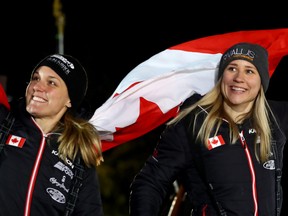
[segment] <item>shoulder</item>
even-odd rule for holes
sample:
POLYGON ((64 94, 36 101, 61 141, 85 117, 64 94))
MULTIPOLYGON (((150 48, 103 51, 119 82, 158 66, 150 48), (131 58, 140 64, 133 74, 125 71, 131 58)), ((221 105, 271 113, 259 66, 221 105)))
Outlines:
POLYGON ((4 105, 2 104, 0 104, 0 120, 4 119, 6 117, 10 110, 4 105))
POLYGON ((187 98, 183 103, 180 108, 183 109, 190 106, 191 105, 200 100, 203 96, 199 94, 195 93, 194 94, 187 98))
POLYGON ((271 109, 274 114, 280 117, 283 117, 288 116, 288 101, 282 101, 268 100, 268 103, 271 109))
POLYGON ((274 116, 275 116, 276 120, 280 126, 283 131, 285 131, 286 137, 288 134, 288 123, 287 125, 288 119, 288 101, 280 101, 268 100, 268 103, 274 116))

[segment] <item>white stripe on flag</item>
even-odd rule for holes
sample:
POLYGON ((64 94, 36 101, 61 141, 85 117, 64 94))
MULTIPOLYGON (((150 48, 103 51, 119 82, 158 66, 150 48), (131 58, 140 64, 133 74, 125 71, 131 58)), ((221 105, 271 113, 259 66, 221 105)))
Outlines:
POLYGON ((144 71, 152 71, 150 67, 150 61, 146 64, 144 63, 138 66, 128 74, 120 84, 114 93, 115 96, 106 101, 103 105, 96 110, 90 121, 100 131, 108 131, 112 133, 116 131, 115 126, 122 128, 135 123, 139 115, 139 99, 142 97, 157 104, 164 114, 171 109, 180 104, 195 92, 202 94, 204 94, 213 87, 215 74, 221 54, 205 54, 172 50, 166 50, 157 55, 158 67, 152 70, 159 75, 156 76, 148 75, 144 71), (168 66, 166 70, 161 69, 160 63, 162 62, 165 68, 170 59, 174 61, 172 69, 168 66), (143 81, 128 89, 132 82, 138 82, 143 81), (176 64, 175 59, 181 59, 181 64, 176 64), (193 61, 193 59, 198 59, 198 61, 193 61), (143 78, 141 78, 140 74, 143 74, 143 78), (135 76, 133 75, 135 71, 135 76))

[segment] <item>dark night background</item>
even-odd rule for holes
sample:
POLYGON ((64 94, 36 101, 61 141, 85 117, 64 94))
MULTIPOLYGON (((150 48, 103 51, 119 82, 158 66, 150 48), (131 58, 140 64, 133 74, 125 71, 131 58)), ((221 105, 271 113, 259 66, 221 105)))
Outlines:
MULTIPOLYGON (((267 4, 262 3, 254 8, 246 2, 233 2, 234 5, 222 4, 218 1, 214 3, 189 1, 156 2, 140 1, 129 3, 122 2, 77 0, 62 0, 62 11, 65 16, 64 52, 78 58, 86 69, 90 78, 89 83, 90 87, 87 98, 93 110, 102 104, 111 95, 118 84, 130 70, 153 55, 171 46, 201 37, 235 31, 280 28, 288 28, 288 14, 283 5, 274 1, 267 4)), ((53 13, 53 0, 19 0, 1 2, 0 65, 0 75, 7 76, 6 90, 9 96, 17 98, 24 95, 26 83, 33 68, 39 61, 47 55, 58 52, 57 30, 53 13)), ((138 172, 145 159, 151 152, 161 130, 161 126, 144 136, 104 153, 105 162, 99 169, 103 197, 104 209, 107 216, 123 216, 128 215, 128 206, 129 186, 136 172, 138 172)), ((270 87, 267 93, 268 98, 279 100, 288 100, 288 96, 286 88, 288 79, 288 61, 285 56, 271 79, 270 87)), ((286 188, 287 177, 286 164, 284 159, 284 175, 283 179, 284 195, 284 212, 287 208, 288 192, 286 188)))

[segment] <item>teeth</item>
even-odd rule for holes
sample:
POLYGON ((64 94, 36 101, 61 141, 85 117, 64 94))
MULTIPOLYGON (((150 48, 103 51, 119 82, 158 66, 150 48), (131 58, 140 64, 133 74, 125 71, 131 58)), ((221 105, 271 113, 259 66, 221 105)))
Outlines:
POLYGON ((33 99, 35 101, 41 102, 45 102, 45 100, 39 97, 34 96, 33 99))
POLYGON ((241 91, 245 91, 244 90, 243 88, 236 87, 232 87, 233 90, 241 91))

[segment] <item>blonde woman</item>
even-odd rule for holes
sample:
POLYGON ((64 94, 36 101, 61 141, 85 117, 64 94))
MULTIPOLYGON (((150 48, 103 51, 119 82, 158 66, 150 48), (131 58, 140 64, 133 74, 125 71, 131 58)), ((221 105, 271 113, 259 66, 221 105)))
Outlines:
POLYGON ((164 131, 153 153, 131 184, 130 215, 136 216, 147 215, 158 215, 165 198, 173 182, 180 181, 183 185, 187 195, 187 201, 190 207, 189 215, 198 216, 214 216, 219 215, 238 216, 273 216, 280 215, 282 200, 281 176, 283 148, 288 134, 288 102, 266 101, 265 93, 269 85, 268 58, 267 50, 260 45, 243 42, 233 45, 222 55, 219 66, 218 80, 214 88, 204 96, 194 95, 186 103, 177 117, 170 122, 164 131))

